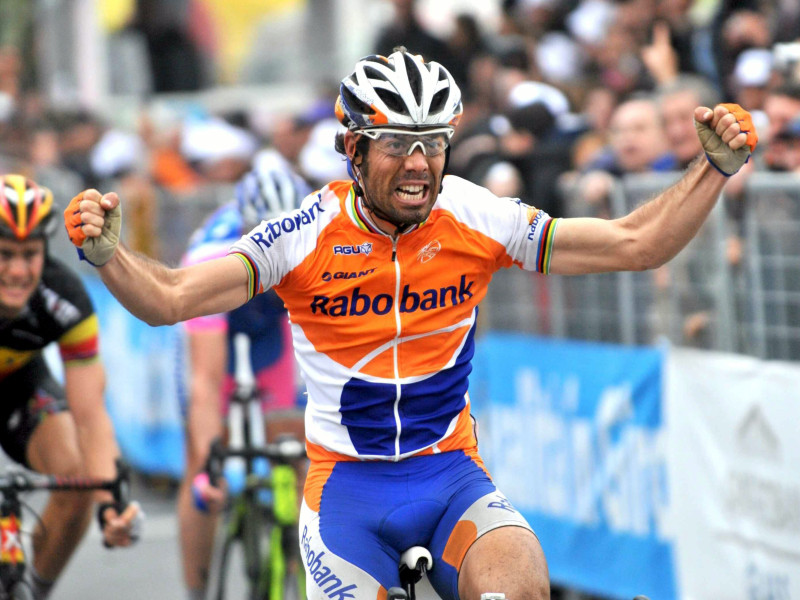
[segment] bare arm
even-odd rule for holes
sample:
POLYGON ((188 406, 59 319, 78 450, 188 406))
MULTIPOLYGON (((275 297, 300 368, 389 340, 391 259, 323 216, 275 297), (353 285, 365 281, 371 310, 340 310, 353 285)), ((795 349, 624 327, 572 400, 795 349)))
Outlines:
MULTIPOLYGON (((715 204, 727 180, 726 176, 715 169, 703 155, 693 163, 680 181, 621 219, 609 220, 581 218, 560 220, 555 234, 550 272, 564 274, 580 274, 612 271, 653 269, 672 259, 695 236, 715 204)), ((695 110, 695 119, 707 123, 732 150, 742 148, 749 139, 732 113, 719 105, 714 111, 702 107, 695 110)))
MULTIPOLYGON (((77 428, 78 440, 88 475, 111 479, 116 475, 114 461, 120 454, 115 439, 113 426, 104 404, 105 373, 101 362, 97 360, 87 364, 67 364, 64 373, 65 394, 77 428)), ((112 501, 110 492, 98 492, 104 501, 112 501)))
POLYGON ((222 433, 222 386, 225 376, 227 361, 227 333, 224 329, 189 333, 188 338, 191 377, 190 384, 190 402, 188 415, 187 472, 191 477, 201 468, 213 439, 222 433))
POLYGON ((70 238, 98 268, 98 272, 108 288, 131 313, 152 325, 171 324, 197 316, 230 311, 247 301, 249 277, 247 269, 238 257, 228 256, 184 268, 174 269, 136 253, 117 244, 119 232, 119 199, 116 193, 101 194, 96 190, 87 190, 73 199, 65 212, 65 219, 70 238))
MULTIPOLYGON (((104 403, 105 374, 101 361, 85 364, 68 364, 65 368, 65 394, 76 426, 78 442, 87 474, 94 477, 112 479, 116 476, 115 461, 121 455, 116 440, 113 425, 104 403)), ((111 546, 130 546, 134 540, 134 524, 140 513, 139 505, 135 501, 130 503, 121 515, 117 515, 115 508, 107 508, 106 521, 103 531, 104 541, 111 546)), ((99 490, 96 494, 96 502, 114 502, 111 492, 99 490)))
POLYGON ((200 263, 189 267, 174 269, 131 251, 120 244, 110 261, 97 269, 103 281, 116 298, 134 315, 152 325, 172 324, 199 316, 229 311, 245 303, 248 298, 248 272, 240 259, 234 256, 228 256, 200 263))

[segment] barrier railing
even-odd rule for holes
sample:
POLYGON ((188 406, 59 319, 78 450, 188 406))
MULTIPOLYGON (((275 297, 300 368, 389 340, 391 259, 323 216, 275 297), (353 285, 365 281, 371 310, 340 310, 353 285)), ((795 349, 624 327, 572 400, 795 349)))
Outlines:
MULTIPOLYGON (((574 277, 544 276, 512 269, 497 275, 483 307, 484 326, 496 330, 516 330, 556 337, 644 345, 652 344, 665 337, 675 345, 749 354, 763 358, 792 360, 800 358, 800 176, 785 174, 759 173, 750 177, 743 199, 722 198, 696 237, 680 254, 662 268, 653 271, 616 273, 574 277)), ((679 173, 628 177, 614 182, 606 208, 612 217, 622 216, 675 181, 679 173)), ((582 201, 575 187, 562 190, 567 208, 582 201)), ((585 207, 575 210, 586 215, 585 207)))
MULTIPOLYGON (((512 268, 497 273, 481 308, 481 327, 499 331, 518 331, 554 337, 650 346, 665 338, 673 344, 785 360, 800 360, 800 175, 756 173, 749 178, 743 199, 722 198, 694 240, 668 264, 654 271, 613 273, 575 277, 545 276, 512 268)), ((175 197, 158 193, 155 221, 127 219, 126 242, 155 236, 158 258, 175 265, 186 247, 189 235, 213 209, 232 198, 232 186, 206 186, 194 196, 175 197), (148 230, 133 232, 134 222, 148 230)), ((615 182, 608 199, 607 212, 611 217, 622 216, 675 181, 679 173, 627 177, 615 182)), ((576 189, 564 189, 567 213, 588 214, 576 189)))

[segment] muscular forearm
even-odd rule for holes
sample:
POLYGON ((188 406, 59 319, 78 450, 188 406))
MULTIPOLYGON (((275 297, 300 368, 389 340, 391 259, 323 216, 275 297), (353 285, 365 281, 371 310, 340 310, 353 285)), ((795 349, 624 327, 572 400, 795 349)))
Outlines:
POLYGON ((628 215, 616 220, 582 218, 562 219, 557 226, 550 272, 571 275, 625 270, 638 271, 660 267, 676 255, 694 236, 713 207, 726 180, 703 157, 694 162, 680 181, 628 215))
POLYGON ((709 164, 704 156, 700 156, 690 167, 682 179, 650 202, 640 207, 622 219, 621 224, 632 233, 632 238, 635 242, 631 251, 632 268, 639 270, 659 267, 674 257, 696 234, 713 208, 725 184, 727 179, 709 164))
POLYGON ((240 259, 230 256, 211 260, 185 268, 173 269, 120 246, 109 261, 97 269, 103 281, 116 297, 131 313, 151 325, 172 324, 199 316, 227 312, 246 302, 248 298, 248 273, 240 259))
MULTIPOLYGON (((76 425, 77 437, 86 472, 90 476, 111 479, 116 476, 115 459, 121 455, 115 438, 113 425, 104 405, 105 375, 100 361, 92 364, 70 366, 65 371, 65 387, 68 403, 76 425)), ((101 501, 111 501, 111 494, 107 492, 97 492, 97 499, 101 501)))
POLYGON ((120 245, 109 262, 98 268, 98 272, 107 287, 126 309, 139 318, 151 325, 173 324, 180 320, 181 310, 172 291, 177 281, 177 276, 175 271, 130 250, 120 245))

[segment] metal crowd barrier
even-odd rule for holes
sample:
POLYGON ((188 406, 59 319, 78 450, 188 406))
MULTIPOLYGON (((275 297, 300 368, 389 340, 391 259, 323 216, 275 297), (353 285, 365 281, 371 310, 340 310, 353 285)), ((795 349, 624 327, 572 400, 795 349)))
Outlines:
MULTIPOLYGON (((512 269, 497 274, 483 307, 483 326, 497 330, 521 331, 554 337, 648 346, 665 338, 675 345, 752 355, 766 359, 800 360, 800 176, 788 174, 758 173, 749 177, 743 198, 722 198, 694 240, 667 265, 654 271, 617 273, 571 277, 538 275, 512 269)), ((614 183, 607 208, 612 217, 622 216, 675 181, 680 173, 627 177, 614 183)), ((563 189, 565 205, 582 202, 575 187, 563 189)))
MULTIPOLYGON (((544 336, 635 345, 653 345, 665 338, 674 345, 753 355, 764 359, 800 360, 800 175, 757 172, 748 179, 743 199, 722 198, 693 241, 667 265, 654 271, 614 273, 571 277, 545 276, 512 268, 497 273, 481 308, 480 328, 524 332, 544 336)), ((217 207, 232 198, 232 186, 206 186, 193 195, 177 197, 161 192, 156 195, 155 220, 128 218, 123 240, 136 247, 134 240, 156 239, 148 246, 169 264, 177 264, 194 229, 217 207), (131 231, 136 222, 147 231, 131 231)), ((627 177, 614 183, 606 209, 612 217, 622 216, 675 181, 680 173, 627 177)), ((576 189, 563 189, 566 210, 586 214, 576 189)), ((72 256, 66 234, 53 241, 53 250, 60 256, 72 256)))

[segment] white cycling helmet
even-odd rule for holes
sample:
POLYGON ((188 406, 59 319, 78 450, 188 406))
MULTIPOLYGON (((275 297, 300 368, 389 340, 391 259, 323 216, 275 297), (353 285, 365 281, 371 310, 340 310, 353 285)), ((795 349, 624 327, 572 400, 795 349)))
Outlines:
POLYGON ((384 127, 420 128, 448 127, 452 130, 457 124, 463 110, 460 91, 451 74, 437 62, 424 62, 421 56, 408 53, 404 48, 398 48, 388 57, 377 55, 368 56, 358 61, 352 74, 342 80, 335 108, 336 115, 340 122, 351 130, 360 130, 384 127))
POLYGON ((244 175, 237 185, 235 193, 238 207, 244 221, 248 226, 256 224, 262 221, 271 219, 283 213, 291 211, 298 207, 309 190, 308 185, 292 172, 284 168, 257 167, 244 175))

